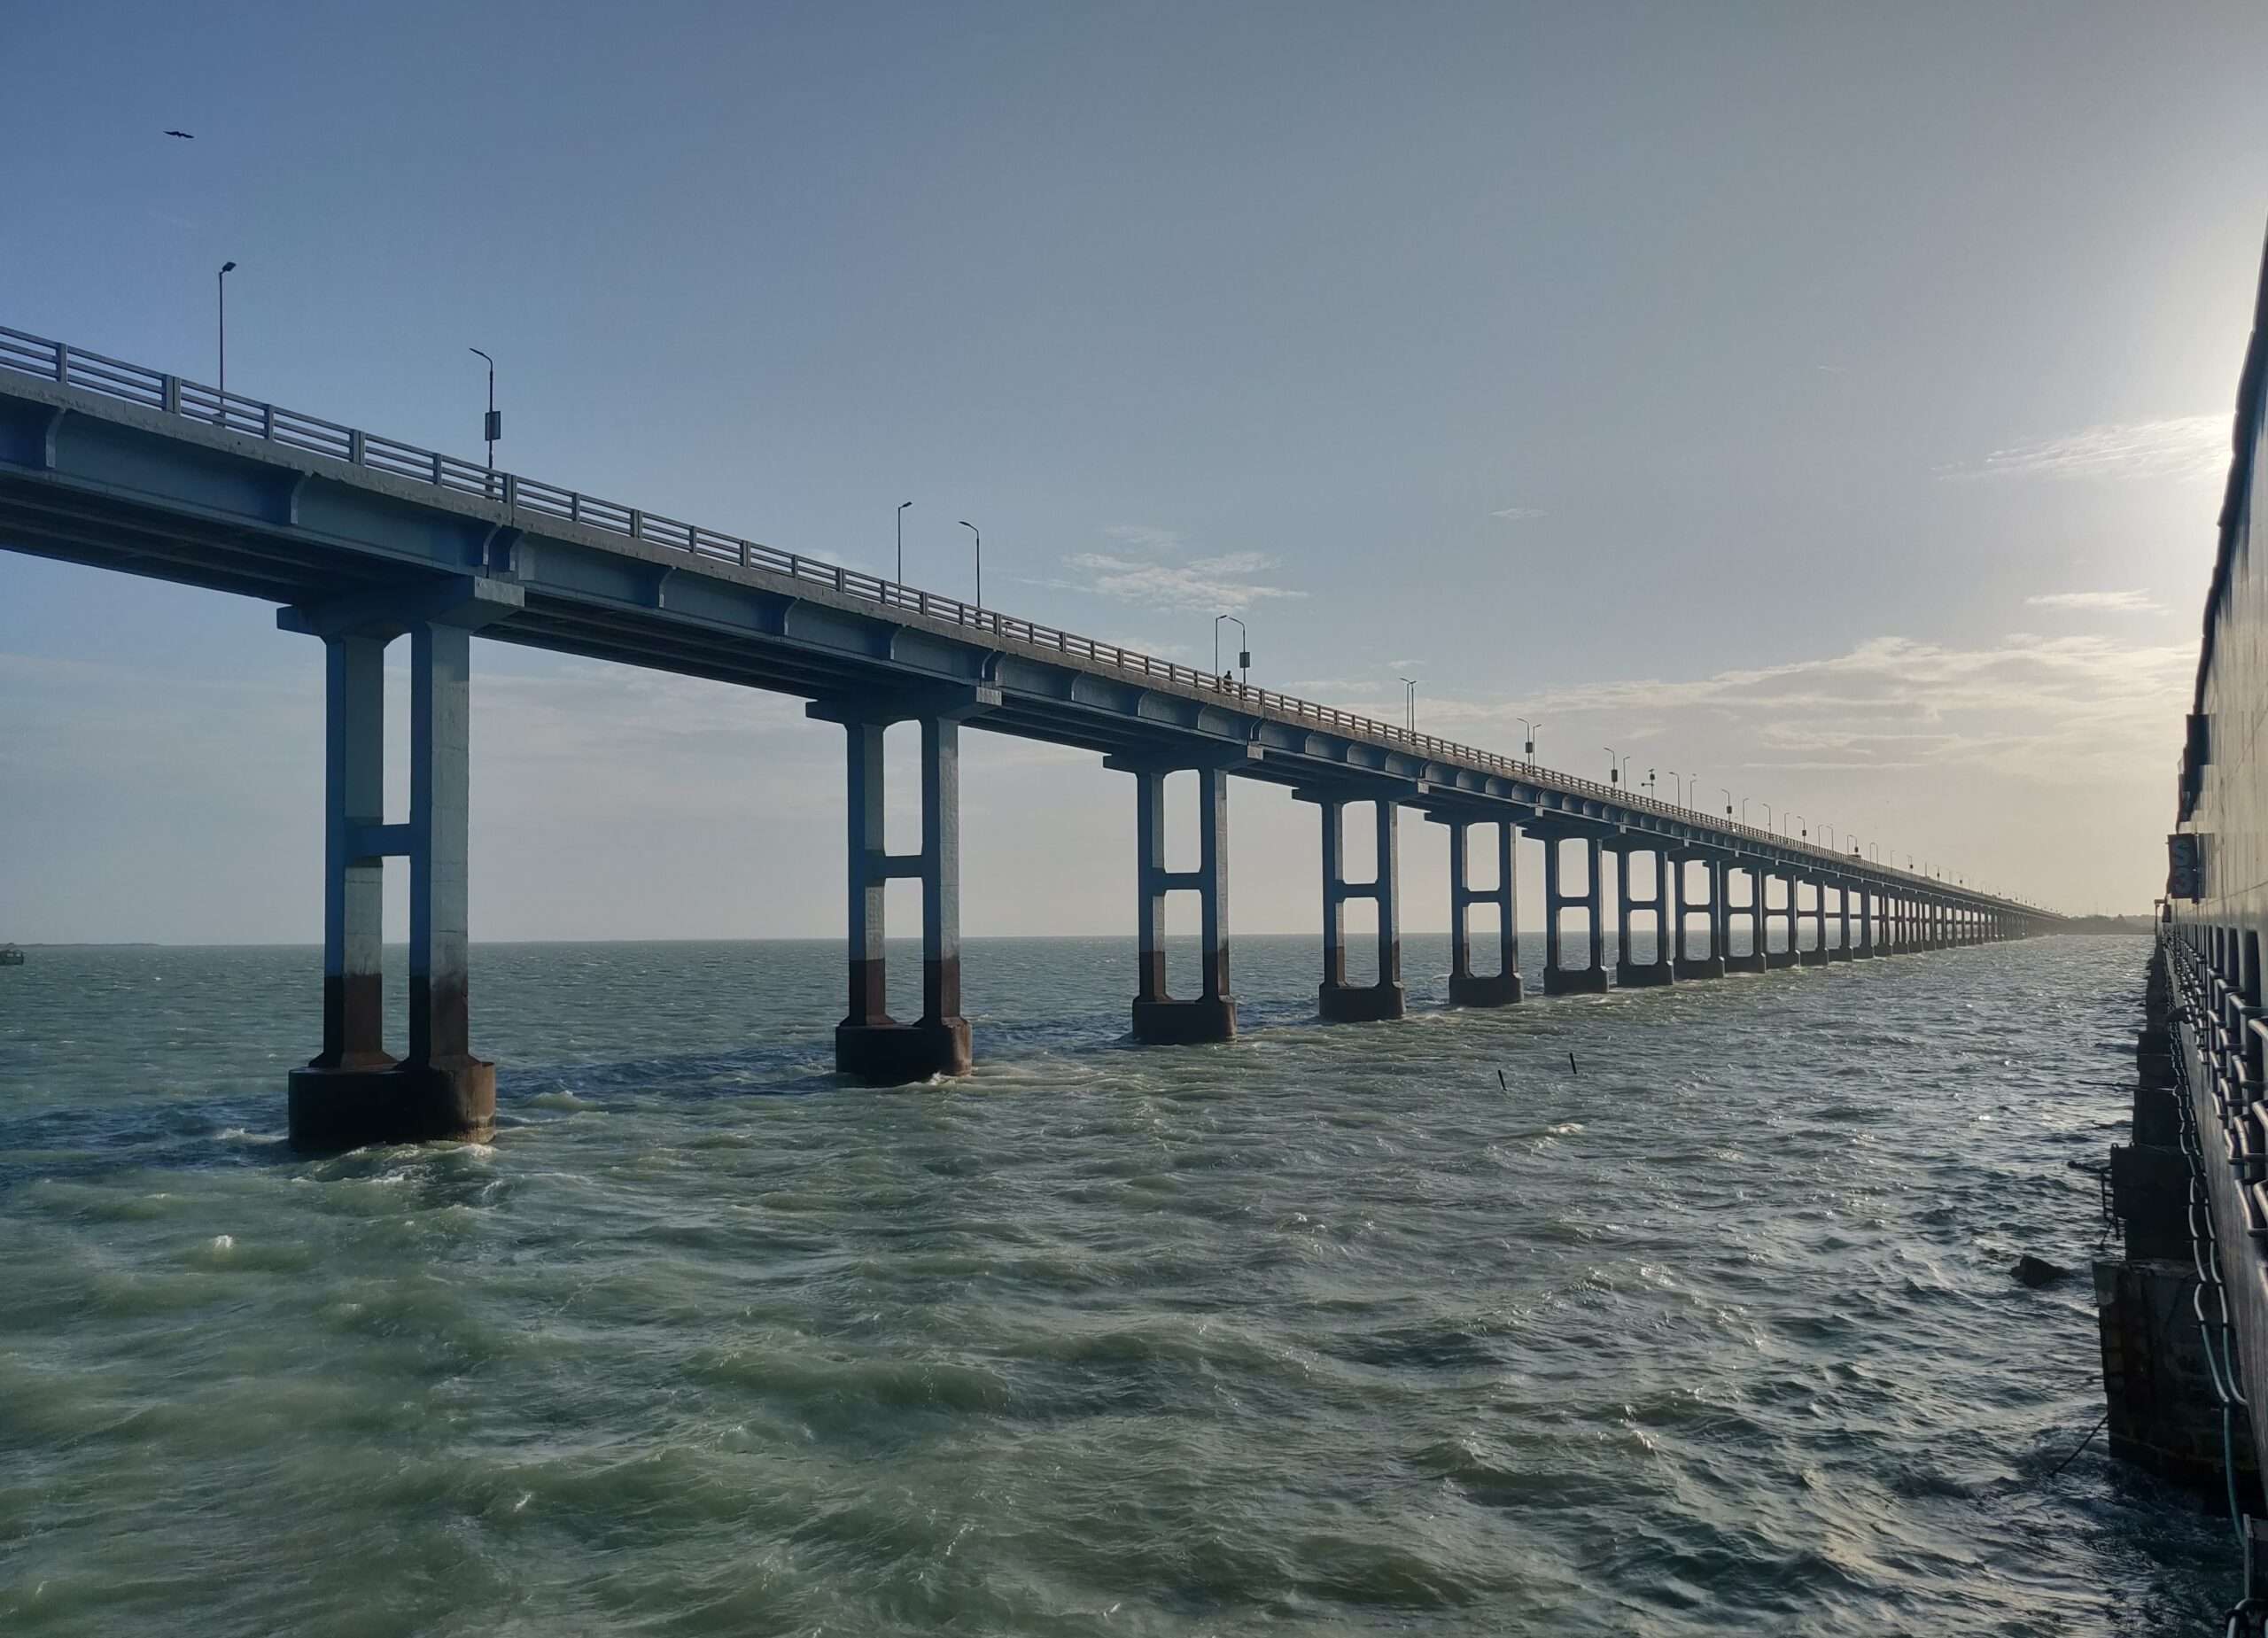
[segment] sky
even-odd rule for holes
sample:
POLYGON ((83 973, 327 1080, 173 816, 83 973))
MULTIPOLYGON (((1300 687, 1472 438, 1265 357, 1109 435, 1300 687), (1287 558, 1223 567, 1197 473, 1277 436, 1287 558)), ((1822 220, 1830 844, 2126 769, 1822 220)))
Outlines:
MULTIPOLYGON (((217 267, 228 259, 230 389, 423 445, 479 455, 483 347, 497 358, 504 467, 778 546, 888 571, 901 500, 909 581, 968 593, 967 517, 983 524, 990 605, 1207 666, 1217 613, 1247 623, 1257 683, 1396 719, 1411 676, 1422 728, 1504 750, 1535 720, 1541 762, 1603 779, 1612 747, 1678 794, 2073 911, 2140 911, 2162 887, 2177 757, 2268 198, 2268 9, 2255 5, 989 4, 195 6, 96 4, 17 10, 0 132, 20 165, 0 221, 0 324, 210 381, 217 267)), ((0 552, 0 939, 311 942, 321 935, 321 651, 258 603, 0 552)), ((475 939, 839 936, 843 928, 842 738, 792 700, 480 642, 476 643, 471 894, 475 939)), ((1131 933, 1133 783, 1088 754, 966 735, 962 925, 969 935, 1131 933)), ((1309 932, 1319 918, 1314 810, 1241 781, 1231 800, 1231 928, 1309 932)), ((1443 834, 1403 818, 1404 930, 1447 925, 1443 834)))

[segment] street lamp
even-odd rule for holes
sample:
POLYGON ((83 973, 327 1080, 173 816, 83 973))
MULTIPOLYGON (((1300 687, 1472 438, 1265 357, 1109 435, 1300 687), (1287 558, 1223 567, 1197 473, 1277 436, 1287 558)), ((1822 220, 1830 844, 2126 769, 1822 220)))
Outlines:
POLYGON ((975 539, 975 599, 976 607, 981 610, 983 606, 981 533, 975 525, 965 520, 960 520, 959 526, 969 528, 975 539))
POLYGON ((1620 759, 1612 746, 1604 746, 1610 757, 1610 786, 1619 785, 1620 759))
POLYGON ((222 264, 216 276, 218 301, 218 343, 219 387, 221 401, 218 407, 217 420, 225 426, 226 365, 225 276, 236 268, 237 263, 231 259, 222 264))
POLYGON ((480 348, 469 346, 469 350, 485 360, 487 365, 487 408, 484 419, 484 436, 487 447, 487 469, 492 474, 494 469, 493 457, 494 445, 501 436, 501 416, 494 406, 494 362, 492 357, 480 348))
POLYGON ((1831 826, 1822 820, 1821 827, 1823 837, 1827 838, 1826 845, 1834 851, 1836 833, 1831 826))
POLYGON ((1414 697, 1417 680, 1405 677, 1397 678, 1405 687, 1405 703, 1406 730, 1414 739, 1415 732, 1414 697))
POLYGON ((913 502, 909 501, 900 503, 896 512, 897 564, 896 571, 896 581, 900 586, 904 586, 903 549, 903 513, 912 506, 913 502))
POLYGON ((1768 834, 1775 828, 1772 804, 1763 799, 1758 799, 1759 804, 1766 810, 1766 830, 1768 834))
POLYGON ((1534 741, 1536 729, 1542 725, 1541 719, 1532 723, 1527 719, 1515 717, 1522 724, 1524 731, 1524 754, 1532 769, 1534 763, 1535 749, 1534 741))
POLYGON ((1251 659, 1248 645, 1249 640, 1245 624, 1240 618, 1231 614, 1223 613, 1216 616, 1213 625, 1214 656, 1214 672, 1216 676, 1220 675, 1219 625, 1224 621, 1239 625, 1240 640, 1239 663, 1245 674, 1244 681, 1248 686, 1248 674, 1251 659))
POLYGON ((1674 798, 1680 806, 1683 806, 1683 783, 1677 771, 1670 768, 1667 772, 1673 782, 1674 798))
POLYGON ((1651 768, 1644 784, 1650 800, 1654 796, 1657 780, 1657 770, 1651 768))
POLYGON ((1734 817, 1733 794, 1728 788, 1720 788, 1720 792, 1726 798, 1726 816, 1729 820, 1734 817))

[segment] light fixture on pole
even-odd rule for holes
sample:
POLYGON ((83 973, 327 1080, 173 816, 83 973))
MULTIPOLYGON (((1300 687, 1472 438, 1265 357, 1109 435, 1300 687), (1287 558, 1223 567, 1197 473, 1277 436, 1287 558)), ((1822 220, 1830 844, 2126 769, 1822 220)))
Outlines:
POLYGON ((1535 754, 1535 731, 1542 725, 1541 719, 1532 723, 1527 718, 1515 718, 1522 723, 1524 733, 1524 753, 1529 766, 1534 767, 1535 754))
POLYGON ((222 263, 217 276, 218 361, 219 392, 221 401, 216 408, 216 420, 225 426, 226 368, 225 281, 227 274, 236 269, 237 264, 232 259, 222 263))
POLYGON ((1619 786, 1620 758, 1615 749, 1611 746, 1604 746, 1610 757, 1610 787, 1619 786))
POLYGON ((1414 700, 1417 679, 1402 677, 1398 679, 1405 687, 1405 729, 1414 739, 1415 735, 1415 717, 1414 700))
POLYGON ((902 586, 904 583, 903 543, 903 512, 911 507, 913 502, 909 501, 899 504, 896 512, 896 539, 897 546, 896 566, 896 583, 902 586))
POLYGON ((494 445, 501 437, 501 425, 500 414, 495 408, 494 394, 494 363, 493 357, 478 347, 469 347, 469 351, 483 358, 487 363, 487 408, 484 420, 484 438, 487 446, 487 469, 492 474, 494 470, 494 445))
POLYGON ((1720 793, 1726 796, 1726 816, 1729 820, 1734 817, 1733 794, 1728 788, 1720 788, 1720 793))
POLYGON ((981 532, 975 525, 965 520, 960 520, 960 526, 969 528, 975 539, 975 602, 979 609, 983 608, 981 532))
POLYGON ((1219 626, 1224 621, 1239 625, 1240 643, 1239 654, 1239 664, 1244 673, 1244 681, 1248 687, 1251 660, 1248 633, 1242 619, 1231 614, 1223 613, 1216 615, 1213 625, 1214 652, 1214 675, 1221 676, 1219 638, 1219 626))

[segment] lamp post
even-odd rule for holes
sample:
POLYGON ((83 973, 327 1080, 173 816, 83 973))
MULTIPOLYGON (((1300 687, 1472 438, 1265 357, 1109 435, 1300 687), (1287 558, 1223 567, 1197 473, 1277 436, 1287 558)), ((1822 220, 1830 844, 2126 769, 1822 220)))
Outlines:
POLYGON ((495 444, 501 436, 501 416, 495 408, 494 394, 494 363, 493 357, 478 347, 469 347, 469 351, 484 359, 487 366, 487 406, 484 419, 484 438, 487 449, 487 470, 493 474, 494 469, 493 453, 495 444))
POLYGON ((1772 804, 1763 799, 1757 799, 1767 813, 1765 828, 1767 834, 1775 829, 1772 804))
POLYGON ((1606 750, 1610 757, 1610 786, 1619 786, 1620 758, 1613 747, 1605 745, 1603 749, 1606 750))
POLYGON ((896 583, 902 586, 904 583, 903 552, 903 513, 912 506, 913 502, 909 501, 899 504, 896 511, 896 583))
POLYGON ((1532 769, 1534 764, 1535 749, 1534 741, 1536 729, 1542 725, 1541 719, 1532 723, 1527 719, 1516 717, 1515 720, 1521 721, 1524 732, 1524 752, 1526 761, 1532 769))
POLYGON ((216 276, 217 295, 219 391, 221 401, 217 408, 216 419, 225 426, 226 364, 225 284, 226 276, 236 268, 237 263, 230 259, 222 264, 216 276))
POLYGON ((1667 772, 1673 782, 1674 799, 1680 806, 1683 806, 1682 791, 1683 788, 1680 774, 1674 769, 1668 769, 1667 772))
POLYGON ((1836 832, 1832 827, 1823 820, 1821 826, 1823 837, 1827 839, 1826 844, 1830 850, 1834 850, 1836 832))
POLYGON ((983 605, 981 532, 975 525, 965 520, 960 520, 960 526, 969 528, 975 540, 975 605, 981 610, 983 605))
POLYGON ((1405 727, 1411 737, 1415 738, 1415 722, 1414 703, 1416 679, 1402 677, 1398 679, 1405 687, 1405 727))
POLYGON ((1733 794, 1728 788, 1720 788, 1720 793, 1726 797, 1726 816, 1729 821, 1734 817, 1733 794))
POLYGON ((1244 674, 1244 682, 1248 687, 1248 673, 1251 662, 1248 634, 1244 621, 1231 614, 1223 613, 1216 616, 1213 624, 1214 663, 1213 670, 1216 676, 1221 675, 1219 640, 1219 626, 1224 621, 1238 625, 1239 632, 1239 665, 1244 674))
MULTIPOLYGON (((1782 813, 1781 823, 1781 830, 1783 839, 1787 839, 1789 835, 1789 826, 1791 820, 1801 820, 1805 816, 1791 811, 1786 811, 1782 813)), ((1806 826, 1803 835, 1807 838, 1808 831, 1806 826)))
POLYGON ((1657 770, 1651 768, 1644 782, 1647 794, 1651 800, 1655 794, 1657 783, 1657 770))

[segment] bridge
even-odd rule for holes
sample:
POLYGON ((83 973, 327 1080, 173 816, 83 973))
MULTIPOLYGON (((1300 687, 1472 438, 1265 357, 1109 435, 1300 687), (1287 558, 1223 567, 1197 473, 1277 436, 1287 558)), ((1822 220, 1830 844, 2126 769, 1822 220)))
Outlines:
POLYGON ((279 628, 322 640, 327 679, 322 1050, 289 1081, 291 1141, 313 1148, 480 1133, 493 1119, 493 1067, 472 1053, 466 965, 471 634, 800 696, 847 735, 849 1005, 834 1038, 839 1069, 880 1085, 968 1071, 973 1048, 959 996, 959 745, 963 726, 1093 750, 1135 780, 1138 961, 1131 1033, 1159 1045, 1225 1041, 1238 1027, 1229 962, 1227 833, 1231 776, 1285 786, 1320 813, 1324 949, 1317 1011, 1334 1022, 1402 1015, 1396 815, 1405 806, 1449 828, 1454 1005, 1493 1007, 1521 999, 1513 861, 1523 835, 1543 844, 1546 995, 1604 991, 1604 852, 1616 853, 1617 984, 1652 985, 2028 936, 2058 920, 2036 907, 1269 690, 653 513, 551 485, 15 330, 0 330, 0 547, 275 602, 279 628), (380 969, 383 860, 407 858, 410 889, 407 1057, 385 1052, 380 969), (884 887, 901 876, 921 883, 924 1010, 904 1022, 885 1010, 884 887), (400 824, 383 817, 383 654, 406 635, 411 655, 410 811, 400 824), (920 724, 920 849, 895 856, 883 847, 883 730, 920 724), (1202 994, 1175 998, 1165 988, 1164 899, 1192 891, 1200 903, 1202 994), (1197 776, 1200 863, 1192 873, 1166 868, 1164 780, 1188 770, 1197 776), (1343 907, 1355 898, 1377 905, 1377 980, 1349 982, 1343 907), (1347 809, 1375 808, 1375 865, 1357 878, 1343 845, 1347 809), (1475 912, 1496 924, 1498 970, 1473 971, 1475 912), (1473 886, 1474 829, 1495 858, 1494 885, 1473 886), (1633 960, 1634 920, 1653 932, 1654 959, 1633 960))

